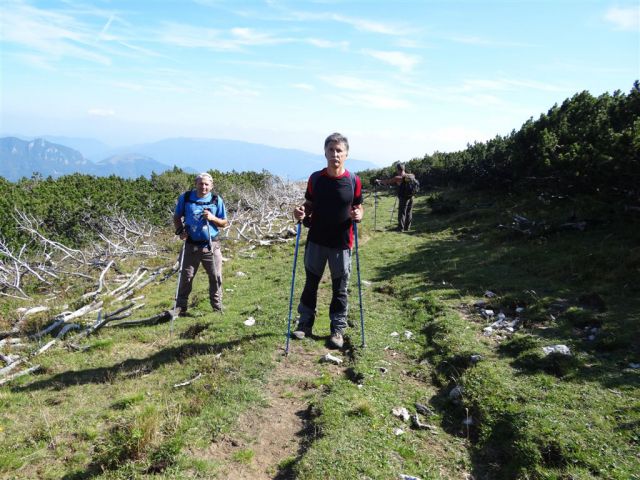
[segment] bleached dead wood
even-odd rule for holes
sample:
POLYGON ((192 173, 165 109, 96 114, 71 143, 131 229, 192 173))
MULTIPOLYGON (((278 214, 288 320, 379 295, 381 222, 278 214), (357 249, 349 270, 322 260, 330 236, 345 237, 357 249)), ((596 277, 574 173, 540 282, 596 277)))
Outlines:
POLYGON ((189 385, 202 377, 202 373, 198 373, 195 377, 189 380, 179 383, 173 385, 174 388, 177 388, 189 385))
POLYGON ((35 365, 31 367, 20 372, 18 372, 5 378, 1 379, 0 380, 0 386, 10 382, 15 379, 32 373, 39 370, 42 367, 39 365, 35 365))
POLYGON ((16 208, 13 217, 17 224, 19 229, 24 231, 37 241, 41 243, 44 247, 50 247, 63 254, 63 259, 69 258, 79 263, 83 264, 87 264, 87 259, 84 253, 80 250, 71 248, 59 242, 54 241, 45 236, 37 227, 43 223, 31 215, 16 208))
POLYGON ((94 297, 99 294, 102 290, 104 286, 104 278, 107 272, 114 262, 112 259, 102 271, 99 277, 98 282, 98 286, 96 290, 85 294, 80 298, 84 299, 92 297, 94 297))
POLYGON ((283 241, 290 233, 290 226, 293 222, 292 213, 294 206, 303 201, 304 185, 298 183, 286 182, 277 177, 272 177, 264 187, 260 189, 251 188, 231 191, 241 199, 230 208, 229 221, 230 228, 225 231, 225 238, 235 235, 235 239, 256 242, 267 240, 283 241))

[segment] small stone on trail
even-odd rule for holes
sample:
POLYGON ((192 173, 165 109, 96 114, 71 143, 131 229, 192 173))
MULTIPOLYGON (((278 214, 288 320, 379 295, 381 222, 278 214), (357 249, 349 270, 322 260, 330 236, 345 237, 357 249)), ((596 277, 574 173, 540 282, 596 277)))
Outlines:
POLYGON ((398 337, 399 335, 399 333, 394 331, 395 332, 393 332, 389 335, 392 337, 398 337))
POLYGON ((399 436, 404 434, 406 432, 400 428, 395 428, 393 431, 394 435, 399 436))
POLYGON ((474 354, 470 356, 470 360, 472 364, 475 364, 481 361, 483 357, 481 355, 477 354, 474 354))
POLYGON ((434 414, 433 410, 429 407, 420 403, 415 403, 415 407, 417 412, 421 414, 426 416, 430 416, 434 415, 434 414))
POLYGON ((403 474, 400 474, 399 477, 400 480, 421 480, 420 478, 415 476, 403 474))
POLYGON ((239 271, 235 273, 235 276, 240 277, 245 277, 246 275, 247 274, 241 271, 239 271))
POLYGON ((413 335, 414 334, 410 331, 406 330, 404 333, 405 338, 407 339, 411 339, 413 335))
POLYGON ((463 391, 463 387, 459 386, 455 386, 449 393, 449 398, 454 400, 459 399, 462 397, 463 391))
POLYGON ((329 353, 326 353, 321 359, 321 361, 328 363, 332 363, 338 365, 342 364, 343 360, 337 357, 336 357, 329 353))
POLYGON ((405 422, 409 420, 410 416, 408 410, 404 407, 396 407, 392 409, 392 414, 397 417, 402 419, 405 422))
POLYGON ((560 344, 558 345, 543 347, 542 348, 545 354, 545 355, 549 355, 553 353, 558 353, 558 354, 570 356, 571 354, 570 349, 565 345, 560 344))
POLYGON ((496 296, 497 295, 493 292, 489 290, 487 290, 486 292, 485 290, 484 296, 488 298, 492 298, 496 296))
POLYGON ((413 428, 418 429, 431 429, 434 428, 430 425, 421 422, 419 417, 418 414, 415 414, 410 417, 413 428))
POLYGON ((255 325, 256 321, 254 317, 249 317, 248 319, 244 321, 244 325, 248 326, 252 326, 255 325))

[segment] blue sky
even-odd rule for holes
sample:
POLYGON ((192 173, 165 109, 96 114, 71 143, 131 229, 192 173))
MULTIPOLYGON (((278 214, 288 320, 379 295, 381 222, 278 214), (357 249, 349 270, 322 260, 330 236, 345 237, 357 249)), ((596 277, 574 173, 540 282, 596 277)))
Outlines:
POLYGON ((178 136, 234 139, 321 153, 323 139, 334 130, 349 136, 352 157, 385 165, 439 151, 460 150, 470 143, 504 135, 576 93, 587 90, 596 95, 617 90, 628 93, 640 75, 640 2, 580 0, 498 1, 372 1, 110 0, 76 1, 2 0, 0 7, 0 134, 55 135, 96 138, 114 146, 178 136))

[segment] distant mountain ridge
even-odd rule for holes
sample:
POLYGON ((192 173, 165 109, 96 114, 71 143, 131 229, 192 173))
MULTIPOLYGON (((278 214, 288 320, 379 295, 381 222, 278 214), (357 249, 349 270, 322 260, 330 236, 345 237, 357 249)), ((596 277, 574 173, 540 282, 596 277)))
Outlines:
MULTIPOLYGON (((215 169, 223 172, 232 171, 258 171, 266 170, 276 175, 293 180, 304 179, 313 171, 323 168, 326 164, 325 156, 299 150, 280 148, 233 140, 194 138, 173 138, 126 147, 112 148, 96 140, 65 137, 49 137, 26 141, 15 137, 0 138, 0 175, 11 181, 16 181, 23 177, 30 177, 34 172, 53 177, 75 173, 81 173, 103 176, 115 174, 124 177, 150 176, 152 172, 159 173, 177 166, 185 171, 197 172, 215 169), (65 140, 65 145, 50 141, 45 138, 65 140), (82 148, 90 152, 85 154, 82 148)), ((348 158, 346 167, 353 172, 376 167, 374 163, 348 158)))

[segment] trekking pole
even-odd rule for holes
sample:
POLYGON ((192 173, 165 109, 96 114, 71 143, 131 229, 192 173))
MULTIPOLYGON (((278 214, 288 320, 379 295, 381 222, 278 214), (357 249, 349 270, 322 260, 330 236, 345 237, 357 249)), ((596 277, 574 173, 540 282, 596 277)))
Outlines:
POLYGON ((186 247, 186 241, 183 241, 179 264, 178 277, 174 302, 173 314, 171 315, 170 330, 171 337, 173 333, 173 326, 174 322, 175 314, 177 307, 178 296, 182 274, 182 270, 184 258, 186 247))
POLYGON ((209 245, 209 249, 212 256, 212 266, 214 274, 217 278, 217 274, 215 260, 213 253, 213 248, 211 234, 211 226, 209 221, 208 219, 206 220, 207 224, 207 228, 209 245))
POLYGON ((299 247, 299 242, 301 234, 301 224, 300 220, 297 224, 296 242, 295 247, 293 264, 289 306, 287 331, 285 351, 285 355, 288 355, 291 330, 292 309, 293 301, 294 290, 296 270, 297 259, 299 247))
POLYGON ((393 215, 396 205, 398 197, 396 196, 394 200, 394 202, 393 206, 391 210, 389 226, 393 225, 392 224, 393 219, 393 215))
POLYGON ((374 185, 374 231, 377 231, 377 206, 378 202, 377 193, 377 185, 374 185))
POLYGON ((356 261, 358 281, 359 305, 360 310, 361 338, 362 342, 361 346, 363 349, 366 345, 365 340, 364 317, 363 311, 362 292, 361 285, 360 266, 359 257, 358 234, 358 230, 357 226, 358 222, 353 222, 354 230, 355 247, 356 257, 356 261))

